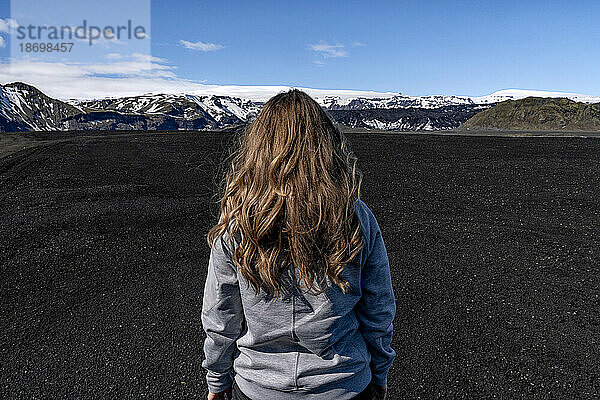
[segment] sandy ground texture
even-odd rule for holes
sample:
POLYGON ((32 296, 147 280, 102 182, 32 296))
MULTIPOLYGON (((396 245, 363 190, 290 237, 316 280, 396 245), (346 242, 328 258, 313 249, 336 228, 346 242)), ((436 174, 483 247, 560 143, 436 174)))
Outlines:
MULTIPOLYGON (((347 134, 365 177, 362 197, 378 219, 389 254, 397 302, 394 342, 397 357, 389 376, 389 398, 516 399, 596 398, 600 397, 600 139, 578 137, 502 137, 387 134, 347 134)), ((39 134, 10 140, 27 142, 26 147, 5 151, 0 159, 0 310, 0 398, 205 398, 206 390, 202 360, 201 298, 209 250, 204 236, 215 219, 214 176, 231 136, 226 133, 199 133, 50 136, 39 134)))

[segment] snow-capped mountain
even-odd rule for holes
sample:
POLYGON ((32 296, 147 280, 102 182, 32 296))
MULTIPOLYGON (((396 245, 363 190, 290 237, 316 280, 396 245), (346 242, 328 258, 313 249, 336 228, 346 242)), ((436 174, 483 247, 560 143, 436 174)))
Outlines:
POLYGON ((173 95, 159 94, 86 101, 70 100, 65 102, 48 97, 34 87, 23 83, 18 82, 0 86, 0 131, 43 131, 66 130, 176 130, 184 129, 199 130, 215 130, 233 128, 246 123, 257 115, 263 103, 243 99, 224 96, 173 95))
POLYGON ((110 110, 123 113, 144 114, 159 114, 176 115, 186 118, 194 118, 200 115, 204 116, 208 115, 213 119, 218 122, 234 119, 245 121, 257 115, 263 103, 255 102, 239 98, 225 96, 180 94, 149 94, 139 96, 106 99, 91 101, 73 101, 69 103, 91 110, 110 110))
MULTIPOLYGON (((148 94, 136 96, 90 100, 72 100, 62 101, 47 96, 33 86, 18 82, 0 85, 0 131, 105 130, 213 130, 234 129, 253 120, 263 105, 263 101, 223 95, 191 94, 148 94)), ((394 130, 444 130, 456 128, 477 113, 505 100, 515 100, 531 96, 540 97, 566 97, 575 101, 590 103, 600 102, 600 97, 589 96, 567 93, 531 91, 511 89, 497 92, 487 96, 476 97, 458 96, 409 96, 400 94, 382 93, 379 97, 370 92, 363 96, 335 95, 327 94, 314 97, 338 123, 355 128, 394 130)))
POLYGON ((486 96, 476 97, 471 97, 476 104, 485 104, 496 103, 508 100, 517 100, 529 97, 554 98, 567 98, 576 102, 588 103, 588 104, 600 102, 600 96, 595 96, 561 92, 515 89, 507 89, 498 91, 486 96))
POLYGON ((87 115, 65 121, 64 128, 69 129, 87 129, 89 116, 96 116, 100 113, 109 113, 110 126, 119 126, 108 129, 160 129, 177 130, 186 129, 215 130, 231 128, 244 124, 255 117, 260 110, 262 103, 233 97, 209 95, 173 94, 147 94, 139 96, 80 101, 72 100, 68 102, 86 111, 87 115), (120 127, 132 121, 114 121, 118 115, 136 119, 135 128, 120 127))
POLYGON ((489 95, 477 97, 432 95, 430 96, 409 96, 400 94, 396 95, 381 97, 360 97, 350 98, 338 96, 332 96, 316 97, 316 99, 321 105, 330 110, 355 110, 378 109, 415 108, 434 109, 449 106, 482 105, 494 104, 508 100, 516 100, 528 97, 560 98, 563 97, 568 98, 574 101, 588 103, 596 103, 600 102, 600 96, 593 96, 568 93, 513 89, 508 89, 495 92, 489 95))
POLYGON ((0 129, 5 131, 16 130, 34 130, 38 131, 57 130, 62 120, 66 118, 77 114, 81 112, 80 110, 59 100, 50 98, 34 87, 20 82, 0 85, 0 129))
POLYGON ((394 131, 422 131, 447 130, 456 128, 473 116, 481 111, 492 107, 492 105, 480 105, 467 104, 463 105, 452 105, 435 108, 394 108, 329 110, 329 114, 340 124, 353 128, 376 129, 394 131))
POLYGON ((425 96, 421 97, 401 95, 395 95, 390 97, 372 98, 359 97, 355 98, 344 98, 337 96, 326 96, 322 98, 315 98, 319 103, 328 110, 355 110, 378 109, 415 108, 433 109, 446 106, 461 105, 475 105, 471 98, 454 96, 425 96))

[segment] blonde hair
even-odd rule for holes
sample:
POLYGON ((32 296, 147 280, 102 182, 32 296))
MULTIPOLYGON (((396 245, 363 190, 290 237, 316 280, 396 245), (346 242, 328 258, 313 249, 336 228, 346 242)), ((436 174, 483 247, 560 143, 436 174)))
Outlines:
POLYGON ((261 288, 267 293, 278 297, 282 289, 282 275, 291 264, 300 271, 300 277, 306 284, 300 287, 317 294, 324 291, 321 283, 327 276, 346 294, 350 284, 340 276, 344 266, 360 252, 363 246, 361 226, 354 209, 355 201, 360 198, 362 175, 357 166, 357 159, 348 147, 345 137, 315 100, 301 90, 293 89, 272 97, 264 106, 254 122, 247 127, 239 138, 237 151, 233 151, 229 169, 225 176, 220 204, 221 220, 208 231, 207 240, 212 248, 215 239, 227 232, 232 246, 234 236, 239 233, 242 238, 232 254, 235 264, 258 295, 261 288))

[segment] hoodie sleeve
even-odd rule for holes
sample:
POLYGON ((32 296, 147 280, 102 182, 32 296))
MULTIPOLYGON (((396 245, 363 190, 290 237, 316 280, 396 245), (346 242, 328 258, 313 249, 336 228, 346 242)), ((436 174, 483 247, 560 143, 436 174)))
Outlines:
POLYGON ((207 278, 205 283, 201 318, 206 337, 204 344, 204 352, 205 358, 202 363, 202 367, 207 370, 206 378, 209 391, 213 393, 219 393, 230 387, 233 382, 233 362, 237 348, 235 342, 241 334, 244 321, 244 317, 236 269, 223 237, 215 239, 215 244, 211 251, 208 266, 207 278))
POLYGON ((387 375, 396 354, 391 346, 393 331, 393 322, 396 310, 395 296, 393 290, 388 256, 379 226, 371 210, 361 201, 362 211, 363 229, 367 233, 365 242, 366 250, 364 254, 361 278, 362 296, 355 308, 355 313, 359 323, 359 329, 367 344, 371 357, 372 383, 383 386, 387 384, 387 375))

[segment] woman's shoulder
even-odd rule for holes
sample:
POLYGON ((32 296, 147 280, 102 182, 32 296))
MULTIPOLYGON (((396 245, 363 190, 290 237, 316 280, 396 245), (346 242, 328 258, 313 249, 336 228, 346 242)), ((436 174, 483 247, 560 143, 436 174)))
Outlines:
POLYGON ((374 224, 376 224, 376 220, 374 215, 372 211, 363 200, 357 199, 355 202, 355 210, 363 226, 367 232, 370 232, 374 224))
MULTIPOLYGON (((216 236, 211 247, 219 251, 226 253, 227 256, 231 258, 235 249, 241 242, 241 233, 239 229, 235 229, 235 217, 232 217, 226 228, 224 228, 220 234, 216 236)), ((223 218, 222 214, 219 218, 219 223, 222 223, 223 218)))
POLYGON ((367 204, 360 199, 357 199, 355 203, 355 209, 361 224, 365 246, 361 252, 363 257, 369 254, 380 231, 380 227, 374 214, 367 204))
POLYGON ((364 201, 359 198, 357 198, 354 204, 355 210, 356 208, 357 213, 367 214, 371 213, 371 211, 364 201))

